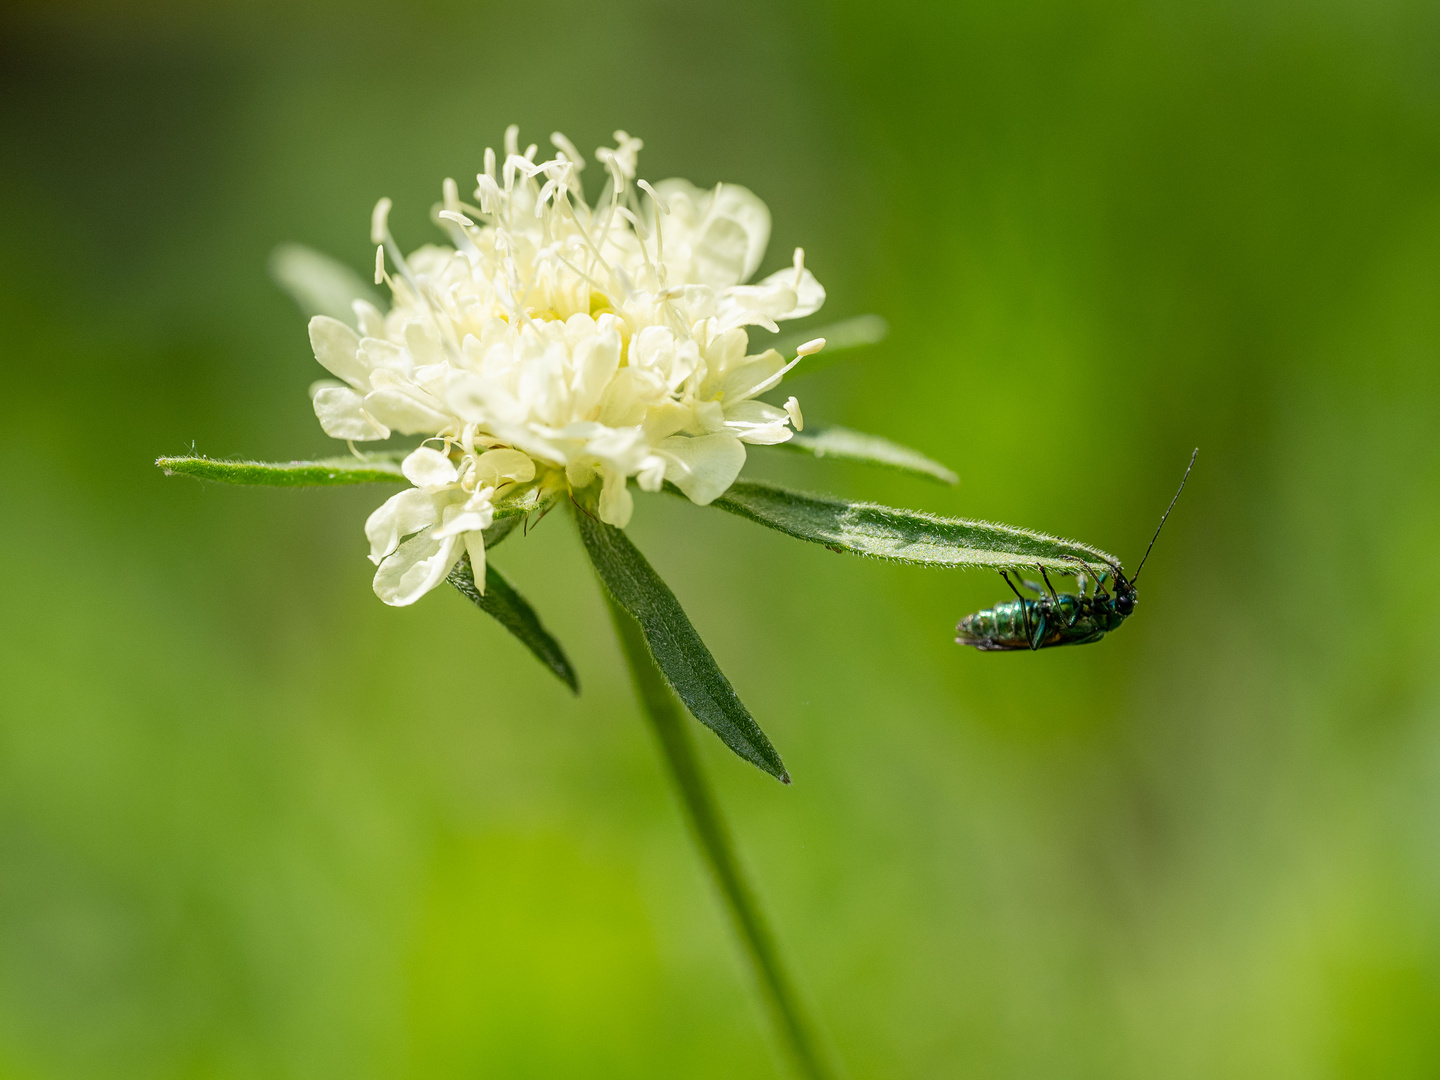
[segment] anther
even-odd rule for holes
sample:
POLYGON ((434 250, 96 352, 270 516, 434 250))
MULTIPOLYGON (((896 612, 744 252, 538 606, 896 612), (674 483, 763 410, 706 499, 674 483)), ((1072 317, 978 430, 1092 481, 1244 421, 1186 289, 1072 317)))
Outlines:
POLYGON ((371 243, 381 244, 385 241, 388 231, 387 218, 392 205, 391 201, 388 197, 379 199, 372 213, 371 243))
POLYGON ((384 253, 384 248, 383 244, 378 244, 376 250, 374 282, 377 285, 383 284, 385 278, 384 253))
POLYGON ((450 221, 463 227, 474 227, 476 223, 463 214, 449 209, 438 212, 437 217, 443 220, 450 221))
POLYGON ((647 181, 642 179, 637 181, 638 186, 648 194, 659 211, 667 215, 671 212, 667 202, 661 198, 647 181))
POLYGON ((586 164, 584 157, 580 154, 572 142, 560 132, 553 132, 550 137, 551 143, 575 164, 576 169, 584 169, 586 164))
POLYGON ((504 145, 507 156, 519 156, 518 141, 519 126, 515 124, 511 124, 506 129, 504 137, 504 145))
MULTIPOLYGON (((477 175, 477 185, 475 196, 480 202, 482 212, 486 214, 495 214, 499 205, 501 194, 500 189, 491 171, 477 175)), ((489 163, 493 165, 493 160, 489 163)))
POLYGON ((797 356, 808 356, 819 352, 825 347, 826 339, 822 338, 816 338, 801 345, 796 349, 797 356))
POLYGON ((799 431, 803 430, 803 416, 797 398, 792 395, 786 401, 784 407, 787 414, 795 431, 799 431))

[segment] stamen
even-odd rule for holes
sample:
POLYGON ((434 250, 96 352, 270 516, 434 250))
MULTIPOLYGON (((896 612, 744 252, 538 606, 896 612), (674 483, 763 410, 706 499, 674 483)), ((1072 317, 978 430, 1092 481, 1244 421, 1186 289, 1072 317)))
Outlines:
POLYGON ((614 269, 607 263, 581 223, 567 200, 557 201, 557 207, 563 206, 570 212, 570 216, 579 234, 590 249, 599 263, 614 280, 621 284, 624 295, 628 296, 630 292, 629 283, 618 278, 614 269))
POLYGON ((388 197, 379 199, 372 212, 371 243, 381 244, 385 241, 388 231, 387 218, 392 205, 391 201, 388 197))
POLYGON ((800 407, 797 398, 792 395, 786 401, 784 407, 793 427, 797 431, 802 431, 804 422, 800 407))
POLYGON ((663 256, 663 231, 660 220, 661 213, 668 215, 670 211, 668 205, 657 194, 650 184, 644 180, 638 180, 638 186, 648 194, 657 210, 654 219, 656 234, 656 252, 655 261, 659 269, 657 273, 657 281, 662 290, 666 286, 664 261, 663 256))
POLYGON ((645 244, 648 234, 639 217, 626 207, 616 206, 614 211, 631 223, 632 228, 640 242, 639 249, 647 267, 655 281, 655 287, 659 291, 661 299, 668 299, 663 281, 663 275, 651 261, 649 253, 646 248, 645 244))
POLYGON ((554 257, 561 263, 590 285, 592 289, 609 299, 607 290, 591 276, 578 268, 556 250, 554 257))
POLYGON ((560 132, 553 132, 550 137, 551 143, 575 164, 576 169, 584 170, 586 163, 584 157, 580 154, 572 142, 560 132))
MULTIPOLYGON (((446 231, 451 238, 456 249, 455 257, 473 272, 474 263, 488 261, 485 253, 477 241, 478 229, 472 220, 457 210, 446 209, 435 212, 435 217, 442 227, 449 225, 446 231)), ((462 207, 466 205, 456 200, 456 207, 462 207)), ((452 291, 459 287, 458 283, 452 287, 452 291)))
POLYGON ((484 173, 494 182, 496 175, 496 155, 492 148, 486 147, 484 154, 484 173))
POLYGON ((636 234, 643 239, 647 239, 649 235, 648 231, 644 228, 643 221, 632 211, 627 207, 619 206, 614 209, 617 214, 629 221, 636 234))
MULTIPOLYGON (((496 216, 502 193, 492 171, 488 171, 477 175, 477 186, 475 194, 476 198, 480 200, 482 212, 492 217, 496 216)), ((494 165, 492 154, 489 164, 494 165)))
POLYGON ((669 215, 670 209, 667 202, 661 198, 647 181, 642 179, 637 181, 638 186, 648 194, 660 212, 669 215))
POLYGON ((617 130, 612 134, 617 144, 613 157, 617 166, 624 174, 627 181, 635 178, 638 160, 638 153, 644 145, 642 140, 630 136, 623 130, 617 130))
POLYGON ((405 259, 388 228, 388 214, 392 204, 390 198, 383 198, 378 201, 372 214, 372 242, 382 245, 404 278, 413 288, 415 283, 409 267, 405 259))
POLYGON ((610 187, 610 202, 604 224, 600 231, 599 245, 602 249, 609 239, 609 234, 619 203, 619 198, 623 185, 617 174, 614 164, 614 152, 606 148, 602 147, 597 149, 596 156, 605 166, 612 179, 610 187))
POLYGON ((519 127, 515 124, 511 124, 506 129, 504 137, 504 145, 507 156, 518 156, 519 152, 518 147, 518 137, 519 127))

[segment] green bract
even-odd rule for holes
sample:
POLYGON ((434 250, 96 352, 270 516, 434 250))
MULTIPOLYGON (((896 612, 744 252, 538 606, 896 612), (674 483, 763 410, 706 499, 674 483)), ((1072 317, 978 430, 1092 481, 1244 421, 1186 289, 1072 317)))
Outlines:
POLYGON ((787 784, 790 778, 777 752, 741 702, 672 593, 622 531, 600 521, 584 508, 578 508, 576 518, 584 545, 609 597, 640 626, 649 652, 666 681, 698 720, 717 734, 732 751, 787 784))
POLYGON ((791 536, 853 554, 925 566, 948 568, 980 567, 998 569, 1043 566, 1050 570, 1072 575, 1081 565, 1098 571, 1118 563, 1114 557, 1094 547, 1016 527, 934 515, 875 504, 807 494, 756 481, 738 481, 712 505, 791 536))
POLYGON ((396 456, 388 454, 368 454, 361 456, 285 462, 265 462, 242 460, 220 461, 201 456, 174 456, 157 458, 156 463, 166 474, 240 485, 289 487, 328 486, 378 482, 407 483, 396 456))
MULTIPOLYGON (((550 670, 575 693, 579 693, 578 677, 562 648, 543 626, 532 608, 492 565, 487 564, 485 571, 486 587, 483 595, 475 586, 469 562, 466 555, 446 579, 464 595, 513 634, 550 670)), ((507 519, 512 523, 498 539, 486 538, 491 547, 509 532, 517 518, 507 519)))

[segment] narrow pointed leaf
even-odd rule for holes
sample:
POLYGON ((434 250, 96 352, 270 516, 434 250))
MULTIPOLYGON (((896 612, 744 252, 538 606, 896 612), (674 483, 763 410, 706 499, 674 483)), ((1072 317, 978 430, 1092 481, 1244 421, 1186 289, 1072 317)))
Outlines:
POLYGON ((919 565, 950 568, 979 567, 998 569, 1044 566, 1050 570, 1073 575, 1081 563, 1098 569, 1119 564, 1114 557, 1094 547, 1016 527, 942 516, 797 492, 761 482, 741 480, 711 505, 792 536, 826 546, 835 551, 919 565))
MULTIPOLYGON (((156 463, 166 474, 239 485, 287 487, 335 486, 374 482, 409 483, 401 472, 399 463, 404 451, 371 453, 362 458, 351 457, 289 462, 220 461, 198 456, 157 458, 156 463)), ((494 503, 494 523, 483 531, 487 549, 499 543, 532 514, 543 517, 556 500, 557 492, 544 490, 537 484, 517 486, 494 503)))
POLYGON ((857 461, 919 475, 951 485, 958 484, 958 476, 944 465, 917 451, 879 436, 871 435, 838 426, 808 427, 803 431, 795 432, 789 440, 779 445, 810 453, 819 458, 833 458, 857 461))
POLYGON ((541 663, 578 695, 579 683, 574 669, 560 645, 545 628, 530 605, 487 560, 485 575, 487 585, 483 596, 475 587, 469 558, 466 554, 446 578, 456 589, 483 611, 490 615, 525 645, 541 663))
POLYGON ((651 656, 665 679, 695 717, 717 735, 735 753, 786 784, 790 779, 779 755, 740 700, 676 600, 675 596, 622 531, 579 511, 576 515, 582 541, 609 596, 639 624, 651 656))
POLYGON ((328 486, 378 482, 406 482, 397 459, 393 455, 373 454, 362 458, 343 457, 285 462, 266 462, 242 460, 222 461, 199 456, 159 457, 155 464, 168 475, 178 475, 203 480, 243 485, 287 487, 328 486))
POLYGON ((326 255, 302 244, 281 244, 271 255, 269 266, 272 277, 291 297, 305 316, 325 315, 340 320, 355 329, 359 326, 351 303, 358 298, 378 307, 382 302, 379 296, 361 276, 349 267, 326 255))

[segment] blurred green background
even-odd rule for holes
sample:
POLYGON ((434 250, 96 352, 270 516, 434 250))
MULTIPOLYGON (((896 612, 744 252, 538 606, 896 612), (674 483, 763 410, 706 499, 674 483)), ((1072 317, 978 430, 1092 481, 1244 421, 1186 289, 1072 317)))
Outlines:
POLYGON ((951 643, 956 618, 1007 595, 994 575, 937 573, 846 559, 677 500, 641 497, 631 534, 671 583, 797 779, 785 790, 702 735, 703 751, 805 990, 854 1078, 1418 1078, 1440 1074, 1440 570, 1440 6, 1416 0, 781 3, 546 3, 114 2, 9 4, 0 18, 0 521, 0 1075, 9 1078, 767 1077, 779 1075, 763 1016, 635 710, 595 586, 563 514, 495 555, 573 654, 586 692, 574 701, 513 640, 451 592, 393 611, 372 596, 361 525, 385 488, 278 492, 165 480, 150 462, 162 452, 285 458, 331 452, 304 395, 316 375, 300 316, 265 276, 272 247, 299 240, 367 268, 369 208, 389 194, 402 244, 427 242, 441 178, 472 176, 511 120, 537 142, 558 127, 587 152, 620 126, 646 139, 641 175, 744 182, 770 203, 776 224, 766 272, 802 243, 830 301, 814 322, 876 310, 894 326, 886 344, 793 384, 809 417, 894 436, 956 467, 959 489, 757 448, 749 472, 807 488, 1026 525, 1100 544, 1133 565, 1196 444, 1197 472, 1146 572, 1141 612, 1103 645, 1036 655, 984 656, 951 643))

